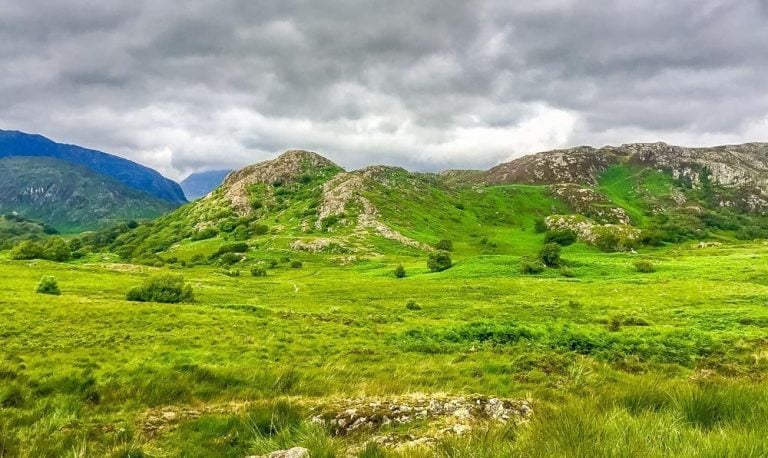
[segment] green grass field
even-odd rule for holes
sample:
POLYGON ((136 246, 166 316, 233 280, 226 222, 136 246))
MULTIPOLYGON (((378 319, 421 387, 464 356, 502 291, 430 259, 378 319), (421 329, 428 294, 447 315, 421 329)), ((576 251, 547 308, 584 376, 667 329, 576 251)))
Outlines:
MULTIPOLYGON (((164 269, 114 263, 114 256, 93 255, 75 263, 0 260, 0 456, 244 456, 304 445, 316 456, 344 456, 350 448, 359 456, 768 456, 768 402, 768 246, 761 242, 694 249, 692 243, 633 253, 606 254, 580 244, 563 249, 569 277, 552 268, 539 275, 522 275, 519 255, 471 255, 461 240, 454 255, 455 267, 440 273, 428 273, 422 255, 371 256, 344 268, 321 256, 302 255, 303 269, 291 269, 283 262, 264 278, 227 276, 210 266, 164 269), (308 421, 315 406, 355 398, 389 398, 413 393, 475 394, 530 400, 535 412, 531 420, 521 424, 481 423, 463 435, 441 435, 430 448, 397 449, 365 443, 372 435, 390 432, 418 437, 434 433, 427 421, 339 436, 308 421), (188 304, 127 303, 124 292, 153 272, 181 272, 194 288, 196 302, 188 304), (42 275, 55 275, 62 292, 59 297, 34 293, 42 275), (633 261, 647 259, 657 267, 654 273, 637 273, 633 261), (391 271, 402 262, 409 276, 396 280, 391 271), (405 308, 409 298, 421 306, 420 311, 405 308)), ((175 247, 180 258, 211 249, 207 240, 175 247)), ((487 205, 493 207, 496 197, 488 195, 487 205)), ((542 238, 530 231, 521 237, 542 238)))

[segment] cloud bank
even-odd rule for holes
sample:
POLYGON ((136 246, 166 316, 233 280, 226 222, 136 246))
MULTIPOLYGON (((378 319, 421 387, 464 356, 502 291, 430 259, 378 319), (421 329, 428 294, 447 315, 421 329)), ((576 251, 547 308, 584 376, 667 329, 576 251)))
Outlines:
POLYGON ((658 141, 694 145, 768 140, 768 0, 679 0, 675 1, 547 0, 526 3, 497 0, 323 0, 190 0, 182 2, 95 0, 9 0, 0 4, 0 128, 40 133, 57 140, 108 151, 147 164, 176 179, 196 170, 239 166, 267 159, 288 148, 314 149, 348 168, 377 163, 397 164, 411 169, 482 168, 526 153, 571 145, 658 141))

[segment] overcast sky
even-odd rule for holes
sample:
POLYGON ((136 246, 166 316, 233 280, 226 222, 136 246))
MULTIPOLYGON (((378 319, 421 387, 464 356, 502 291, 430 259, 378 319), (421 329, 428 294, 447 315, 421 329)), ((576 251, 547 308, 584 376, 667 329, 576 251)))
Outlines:
POLYGON ((240 166, 269 158, 290 147, 315 150, 349 169, 376 163, 401 165, 411 169, 483 168, 526 153, 566 146, 616 144, 639 141, 662 141, 693 146, 768 140, 768 0, 549 0, 527 1, 493 0, 183 0, 0 0, 0 128, 39 133, 55 140, 100 149, 145 163, 176 179, 196 170, 240 166))

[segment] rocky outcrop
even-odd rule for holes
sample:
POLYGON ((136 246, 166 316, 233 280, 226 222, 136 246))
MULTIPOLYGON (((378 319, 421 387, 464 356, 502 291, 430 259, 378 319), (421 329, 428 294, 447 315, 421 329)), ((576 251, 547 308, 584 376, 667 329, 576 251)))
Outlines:
POLYGON ((301 447, 295 447, 285 450, 281 450, 275 451, 265 455, 255 456, 257 455, 246 457, 249 458, 310 458, 310 453, 308 449, 301 447))
POLYGON ((525 400, 511 400, 479 395, 464 396, 434 395, 416 395, 385 399, 370 398, 346 400, 338 405, 324 406, 319 408, 320 412, 313 417, 313 421, 328 426, 335 435, 344 435, 359 431, 374 431, 383 426, 409 423, 415 421, 442 422, 444 427, 454 429, 472 428, 473 424, 479 421, 520 422, 530 419, 533 413, 530 403, 525 400))
POLYGON ((544 152, 525 156, 492 168, 481 177, 481 181, 490 184, 515 183, 548 184, 569 183, 596 184, 600 174, 612 165, 620 163, 632 163, 670 172, 676 178, 688 179, 696 185, 702 181, 702 172, 706 169, 713 182, 728 187, 747 185, 756 185, 764 189, 768 187, 768 143, 752 143, 700 148, 688 148, 659 143, 636 143, 617 146, 608 146, 597 149, 587 146, 544 152))
POLYGON ((573 231, 580 241, 597 247, 606 251, 625 251, 633 249, 640 240, 641 230, 625 224, 598 224, 583 215, 554 215, 546 218, 545 221, 548 229, 552 231, 573 231))
POLYGON ((383 237, 414 248, 427 249, 426 245, 405 236, 382 222, 378 211, 372 202, 363 195, 365 191, 371 189, 372 185, 377 183, 387 186, 395 185, 393 176, 409 173, 402 168, 383 166, 373 166, 352 172, 340 174, 324 184, 321 202, 318 211, 318 220, 315 228, 321 228, 324 220, 331 217, 342 218, 349 224, 347 216, 353 209, 356 214, 356 220, 353 224, 361 231, 372 230, 383 237))
POLYGON ((291 150, 284 153, 274 160, 266 161, 246 167, 240 170, 229 174, 222 185, 224 196, 231 204, 238 214, 245 216, 249 215, 252 210, 249 200, 249 187, 255 184, 271 185, 292 183, 309 174, 315 174, 320 170, 328 170, 331 174, 340 173, 343 169, 331 161, 313 152, 298 150, 291 150))
POLYGON ((582 187, 575 184, 559 184, 550 187, 552 194, 556 196, 566 203, 576 213, 589 217, 600 223, 621 224, 627 225, 631 223, 630 217, 623 208, 617 206, 609 199, 605 196, 591 189, 582 187))
POLYGON ((612 148, 597 149, 587 146, 582 146, 576 148, 544 152, 525 156, 492 168, 480 177, 480 181, 487 184, 505 184, 509 183, 542 184, 577 183, 592 185, 596 185, 600 175, 610 166, 621 161, 625 155, 612 148))

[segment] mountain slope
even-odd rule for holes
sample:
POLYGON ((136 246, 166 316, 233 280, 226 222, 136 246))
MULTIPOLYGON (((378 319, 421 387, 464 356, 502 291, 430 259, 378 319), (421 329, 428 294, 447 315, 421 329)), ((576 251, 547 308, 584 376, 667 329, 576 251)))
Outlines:
POLYGON ((211 170, 209 171, 193 173, 179 183, 187 199, 191 201, 197 199, 206 195, 212 191, 222 183, 226 177, 233 170, 211 170))
POLYGON ((456 171, 437 174, 413 173, 398 167, 373 166, 349 172, 313 152, 289 151, 274 160, 262 162, 229 174, 223 184, 204 198, 118 237, 114 245, 125 257, 156 259, 156 252, 173 256, 205 246, 207 251, 231 241, 246 241, 267 253, 327 254, 340 260, 383 254, 423 255, 443 240, 451 240, 457 255, 498 254, 535 255, 547 236, 562 240, 575 239, 606 251, 629 250, 644 244, 655 245, 692 239, 750 239, 768 236, 768 208, 764 194, 764 145, 756 144, 701 150, 655 144, 597 148, 584 147, 530 155, 485 171, 456 171))
POLYGON ((111 178, 131 188, 148 193, 160 199, 176 204, 180 204, 186 202, 183 192, 178 184, 171 180, 164 177, 155 170, 123 158, 98 151, 88 149, 73 145, 59 144, 39 135, 28 134, 16 131, 8 131, 0 130, 0 158, 12 156, 23 156, 48 157, 63 160, 89 168, 93 171, 111 178))
POLYGON ((97 228, 116 221, 155 217, 172 209, 176 205, 128 187, 112 179, 94 172, 88 168, 57 159, 42 157, 7 157, 0 159, 0 213, 16 212, 26 217, 41 221, 62 231, 72 232, 97 228))

